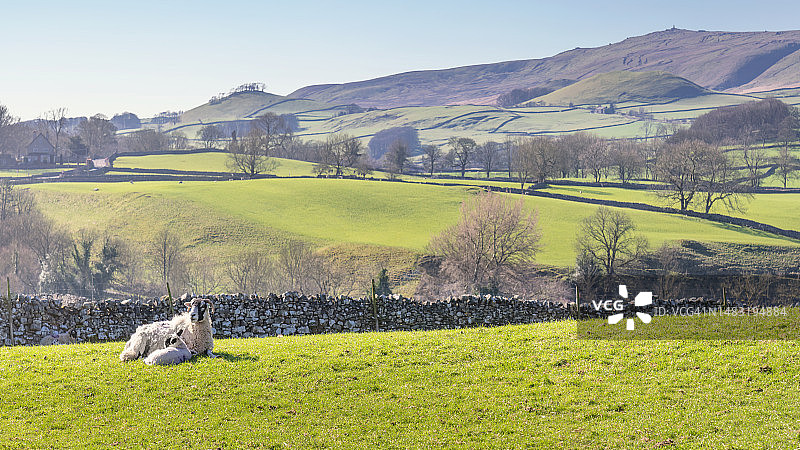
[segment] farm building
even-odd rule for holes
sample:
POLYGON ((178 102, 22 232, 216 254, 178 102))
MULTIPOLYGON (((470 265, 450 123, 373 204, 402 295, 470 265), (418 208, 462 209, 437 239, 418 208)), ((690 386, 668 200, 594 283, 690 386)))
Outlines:
POLYGON ((55 164, 56 160, 55 148, 45 136, 39 133, 26 148, 27 152, 26 160, 30 164, 55 164))

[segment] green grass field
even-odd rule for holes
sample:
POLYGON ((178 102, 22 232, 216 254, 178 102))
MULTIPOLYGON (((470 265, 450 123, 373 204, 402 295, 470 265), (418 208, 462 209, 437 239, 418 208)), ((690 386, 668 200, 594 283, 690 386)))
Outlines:
POLYGON ((25 177, 33 175, 38 175, 44 173, 58 173, 64 170, 68 170, 71 168, 51 168, 49 169, 15 169, 17 170, 9 169, 0 169, 0 178, 7 177, 25 177))
MULTIPOLYGON (((460 204, 476 187, 446 187, 373 181, 308 179, 274 179, 263 180, 215 182, 69 183, 51 183, 32 186, 44 213, 71 230, 94 229, 123 237, 133 243, 146 241, 164 225, 179 229, 192 248, 216 255, 230 255, 245 248, 255 248, 271 252, 288 239, 301 239, 320 245, 346 244, 379 248, 386 252, 393 248, 422 253, 432 236, 457 221, 460 204)), ((656 246, 665 241, 688 239, 719 242, 756 243, 767 245, 796 245, 793 241, 746 229, 691 218, 640 211, 628 211, 644 235, 656 246)), ((596 206, 552 199, 525 197, 526 207, 537 209, 543 233, 543 247, 536 261, 546 265, 569 266, 574 262, 574 241, 580 221, 594 213, 596 206)))
MULTIPOLYGON (((765 223, 781 228, 795 230, 800 229, 800 194, 756 194, 748 201, 743 202, 744 211, 728 210, 720 203, 712 207, 712 212, 745 218, 765 223)), ((552 186, 544 191, 582 197, 591 198, 643 203, 664 206, 669 205, 653 191, 612 188, 579 187, 567 186, 552 186)), ((700 211, 704 211, 703 205, 695 204, 692 209, 700 211)))
MULTIPOLYGON (((137 156, 125 156, 117 158, 114 162, 114 167, 123 168, 152 169, 169 169, 189 171, 229 172, 231 169, 227 166, 228 154, 219 152, 203 152, 205 153, 172 154, 137 156)), ((306 176, 313 175, 313 163, 289 159, 275 158, 278 164, 277 169, 271 173, 280 176, 306 176)))
POLYGON ((260 339, 218 340, 214 349, 222 358, 197 358, 178 367, 150 367, 139 361, 120 363, 117 357, 123 343, 0 348, 0 439, 3 448, 265 448, 642 448, 795 448, 800 446, 800 406, 795 395, 800 377, 800 349, 796 341, 610 341, 575 339, 575 321, 543 324, 444 331, 322 335, 260 339))

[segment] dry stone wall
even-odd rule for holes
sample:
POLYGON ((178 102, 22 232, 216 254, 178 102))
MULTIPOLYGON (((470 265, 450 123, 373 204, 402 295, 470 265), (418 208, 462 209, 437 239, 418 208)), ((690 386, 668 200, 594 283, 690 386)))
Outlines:
MULTIPOLYGON (((350 332, 448 329, 555 321, 577 317, 574 304, 563 305, 558 303, 519 300, 514 298, 463 296, 432 303, 417 302, 397 295, 379 297, 374 305, 370 300, 345 297, 307 296, 291 293, 280 295, 228 295, 206 296, 214 302, 213 326, 216 338, 239 338, 350 332)), ((4 345, 35 345, 45 342, 61 341, 94 342, 127 340, 139 325, 171 318, 174 311, 181 312, 187 295, 170 305, 165 299, 152 299, 145 301, 72 301, 66 304, 58 297, 18 297, 11 302, 12 338, 8 338, 7 303, 0 310, 0 343, 4 345)), ((669 308, 684 307, 699 310, 723 306, 722 301, 705 298, 690 298, 677 300, 655 301, 655 305, 669 308)), ((581 304, 580 318, 597 318, 609 315, 595 309, 588 302, 581 304)), ((739 302, 728 302, 726 306, 745 306, 739 302)))
MULTIPOLYGON (((307 296, 288 293, 282 295, 271 294, 267 296, 228 295, 208 296, 215 304, 213 323, 216 338, 262 337, 284 335, 374 331, 377 327, 381 331, 408 330, 426 330, 529 323, 564 319, 570 317, 569 309, 559 304, 494 297, 465 296, 434 303, 421 303, 395 295, 380 298, 374 305, 370 300, 345 297, 307 296)), ((79 342, 125 341, 139 325, 169 318, 173 315, 166 300, 154 299, 144 302, 124 301, 78 302, 71 305, 62 305, 59 301, 49 297, 20 297, 12 301, 12 319, 13 339, 8 338, 8 325, 6 308, 0 308, 0 336, 4 345, 37 345, 49 336, 68 333, 79 342)), ((177 300, 173 306, 175 311, 182 311, 182 300, 177 300)))

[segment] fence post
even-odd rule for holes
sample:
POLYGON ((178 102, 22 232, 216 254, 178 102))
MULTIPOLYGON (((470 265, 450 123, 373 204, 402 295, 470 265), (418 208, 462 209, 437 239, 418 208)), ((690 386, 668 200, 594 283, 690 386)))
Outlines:
POLYGON ((10 345, 14 345, 13 328, 13 318, 11 298, 10 281, 9 277, 7 277, 7 284, 6 301, 7 311, 8 333, 8 338, 11 343, 10 345))
POLYGON ((379 330, 379 322, 377 306, 377 301, 376 292, 375 281, 376 280, 372 279, 371 300, 373 308, 373 313, 375 321, 375 331, 378 332, 379 330))
POLYGON ((166 285, 168 297, 169 307, 170 308, 171 316, 175 316, 174 303, 171 293, 170 287, 168 282, 167 281, 166 285))

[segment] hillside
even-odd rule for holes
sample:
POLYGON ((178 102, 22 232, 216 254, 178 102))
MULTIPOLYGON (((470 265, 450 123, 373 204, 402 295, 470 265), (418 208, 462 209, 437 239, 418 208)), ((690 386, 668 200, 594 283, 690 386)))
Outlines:
POLYGON ((178 367, 150 367, 139 361, 122 364, 116 357, 123 343, 0 348, 0 439, 7 448, 382 448, 685 448, 740 448, 795 447, 800 441, 800 406, 789 393, 797 390, 797 346, 794 341, 678 341, 652 340, 621 342, 575 339, 575 322, 552 323, 445 331, 315 335, 257 339, 220 339, 215 346, 216 359, 200 357, 178 367))
MULTIPOLYGON (((451 187, 349 180, 300 179, 275 179, 247 181, 175 183, 169 182, 106 183, 46 183, 31 186, 42 212, 63 228, 76 232, 83 229, 105 230, 108 234, 125 239, 133 247, 141 246, 164 226, 183 222, 182 235, 194 254, 207 256, 216 263, 223 263, 231 256, 246 249, 257 249, 273 254, 287 240, 302 240, 317 246, 341 247, 356 256, 366 258, 376 254, 400 255, 407 264, 413 264, 413 255, 422 253, 433 235, 456 222, 461 202, 477 189, 467 186, 451 187), (298 220, 297 217, 325 217, 324 221, 298 220)), ((654 248, 664 242, 686 239, 708 242, 754 243, 781 246, 797 244, 790 240, 743 228, 723 226, 714 222, 646 211, 627 211, 654 248)), ((537 209, 543 237, 541 250, 535 259, 541 264, 564 267, 572 265, 575 260, 574 240, 580 221, 594 213, 597 206, 560 200, 525 196, 526 207, 537 209)), ((769 216, 771 224, 782 225, 791 218, 769 216)), ((773 204, 784 209, 792 200, 787 198, 786 202, 773 204)))
POLYGON ((576 105, 620 103, 627 102, 641 102, 646 103, 663 102, 686 98, 692 98, 711 92, 685 79, 663 72, 654 71, 650 72, 634 72, 616 71, 596 75, 537 98, 535 100, 554 105, 567 105, 572 103, 576 105))
POLYGON ((555 79, 583 80, 597 74, 615 71, 664 71, 687 79, 709 89, 734 92, 755 91, 800 86, 800 31, 766 32, 735 32, 671 29, 629 38, 619 42, 596 48, 576 48, 548 58, 500 62, 447 69, 409 72, 368 80, 349 83, 307 86, 292 93, 290 97, 337 103, 355 103, 363 107, 430 106, 452 104, 493 104, 498 96, 517 88, 531 88, 555 79))
POLYGON ((291 98, 260 91, 250 91, 233 94, 216 103, 206 103, 183 113, 180 118, 182 123, 188 123, 232 120, 255 117, 263 112, 270 111, 277 114, 286 113, 293 113, 301 111, 325 109, 331 106, 320 102, 306 99, 291 98))

